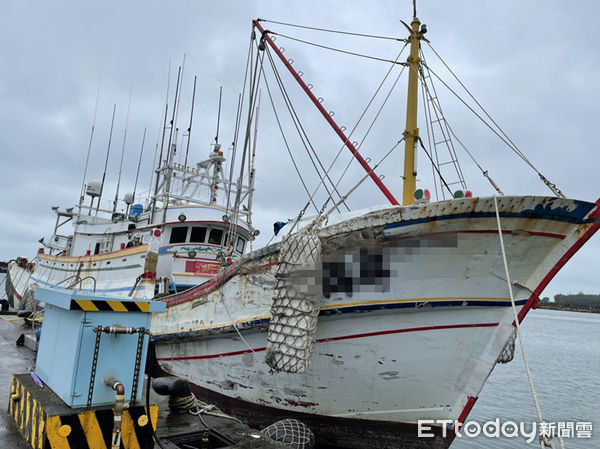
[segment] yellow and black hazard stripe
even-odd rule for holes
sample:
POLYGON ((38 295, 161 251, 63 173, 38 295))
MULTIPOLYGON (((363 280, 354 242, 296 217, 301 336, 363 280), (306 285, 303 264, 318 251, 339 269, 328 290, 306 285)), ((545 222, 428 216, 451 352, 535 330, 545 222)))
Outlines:
MULTIPOLYGON (((50 410, 56 410, 55 406, 46 407, 43 403, 47 390, 29 388, 20 381, 19 375, 12 378, 9 412, 18 429, 33 449, 110 449, 114 418, 113 408, 109 405, 105 408, 83 411, 75 411, 65 414, 64 410, 59 414, 54 415, 50 410)), ((150 405, 150 416, 146 415, 146 407, 133 405, 123 411, 121 433, 121 449, 149 449, 154 447, 153 430, 155 430, 158 417, 158 405, 150 405)))
POLYGON ((9 414, 13 419, 19 431, 34 449, 46 449, 45 440, 45 425, 47 416, 42 406, 34 397, 28 389, 13 376, 11 384, 11 395, 9 401, 9 414))
POLYGON ((71 301, 69 310, 88 311, 101 311, 124 312, 149 312, 150 304, 144 301, 130 301, 108 300, 95 300, 73 299, 71 301))

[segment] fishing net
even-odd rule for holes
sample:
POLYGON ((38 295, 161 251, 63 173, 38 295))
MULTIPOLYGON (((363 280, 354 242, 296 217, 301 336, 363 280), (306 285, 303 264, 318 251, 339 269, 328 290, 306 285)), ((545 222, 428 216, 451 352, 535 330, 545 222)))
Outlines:
POLYGON ((505 345, 499 356, 497 360, 498 363, 507 363, 513 360, 515 351, 515 347, 516 331, 511 334, 511 336, 505 345))
POLYGON ((321 255, 321 242, 315 234, 302 231, 288 236, 282 240, 275 277, 277 281, 271 311, 272 317, 269 326, 267 339, 266 362, 274 371, 282 371, 290 373, 302 373, 306 371, 313 348, 322 292, 321 255))
POLYGON ((293 419, 284 419, 273 424, 264 429, 261 433, 262 433, 271 439, 282 443, 294 449, 309 449, 314 448, 315 440, 313 432, 305 425, 300 421, 293 419))

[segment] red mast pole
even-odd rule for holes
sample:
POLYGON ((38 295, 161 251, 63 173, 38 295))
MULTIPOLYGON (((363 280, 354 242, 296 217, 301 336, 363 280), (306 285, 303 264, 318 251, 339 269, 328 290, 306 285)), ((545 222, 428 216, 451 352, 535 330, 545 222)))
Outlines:
POLYGON ((341 129, 322 105, 307 85, 302 79, 298 73, 284 56, 283 54, 260 24, 258 20, 254 20, 253 25, 261 32, 262 36, 275 52, 302 88, 325 119, 340 138, 356 159, 369 175, 381 191, 393 205, 399 205, 399 203, 383 183, 381 179, 375 174, 373 170, 350 141, 341 129))

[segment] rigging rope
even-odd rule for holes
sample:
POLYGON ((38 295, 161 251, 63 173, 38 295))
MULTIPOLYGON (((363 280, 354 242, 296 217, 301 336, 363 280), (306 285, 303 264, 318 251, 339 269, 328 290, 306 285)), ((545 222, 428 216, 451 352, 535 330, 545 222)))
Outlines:
MULTIPOLYGON (((394 68, 392 64, 383 79, 375 91, 349 134, 346 138, 350 139, 365 116, 368 111, 394 68)), ((360 142, 357 146, 357 150, 360 149, 370 132, 375 122, 378 118, 383 108, 387 102, 390 96, 406 67, 404 65, 402 69, 394 82, 367 131, 360 142)), ((348 170, 353 160, 354 159, 350 159, 335 185, 337 187, 341 182, 348 170)), ((337 160, 345 148, 344 142, 327 170, 330 171, 337 160)), ((406 42, 405 44, 398 54, 395 60, 397 61, 407 46, 406 42)), ((329 197, 324 206, 326 205, 330 198, 329 197)), ((317 191, 320 186, 320 184, 318 184, 317 191)))
MULTIPOLYGON (((227 306, 225 299, 224 291, 225 279, 220 286, 220 294, 221 304, 223 304, 229 319, 237 334, 251 352, 251 353, 255 353, 255 351, 249 344, 241 334, 236 323, 233 319, 227 306)), ((223 277, 224 275, 225 269, 222 269, 223 277)))
MULTIPOLYGON (((291 117, 305 149, 317 174, 321 180, 327 179, 333 188, 333 190, 337 195, 342 197, 333 181, 330 177, 328 172, 322 163, 316 151, 312 145, 306 133, 294 108, 275 64, 272 56, 268 48, 265 51, 268 57, 277 82, 291 117), (315 158, 324 174, 323 177, 315 162, 315 158)), ((324 187, 330 197, 332 193, 324 182, 324 187)), ((346 204, 346 209, 350 210, 347 205, 346 204)))
MULTIPOLYGON (((314 204, 314 197, 323 184, 328 194, 328 197, 323 206, 322 211, 332 197, 332 195, 325 182, 325 178, 330 182, 335 192, 341 197, 337 188, 350 167, 352 159, 348 164, 340 177, 335 184, 329 176, 329 172, 337 160, 345 145, 344 143, 332 162, 327 169, 323 166, 304 129, 295 111, 275 66, 272 60, 272 56, 268 53, 275 76, 284 97, 286 104, 301 138, 302 142, 317 173, 321 179, 303 210, 305 210, 312 203, 314 204), (324 178, 315 165, 313 158, 308 149, 309 145, 324 174, 324 178)), ((402 65, 403 69, 390 90, 384 102, 381 106, 375 118, 369 127, 359 146, 365 141, 373 127, 403 71, 407 64, 397 62, 409 42, 405 39, 396 39, 405 43, 405 44, 395 60, 384 59, 342 50, 317 44, 270 31, 269 34, 276 35, 310 45, 314 45, 326 49, 356 56, 384 61, 392 64, 386 75, 357 122, 349 136, 348 139, 356 129, 389 75, 394 65, 402 65)), ((343 200, 337 203, 339 205, 344 204, 348 210, 350 210, 343 200)))
MULTIPOLYGON (((401 143, 406 139, 403 136, 397 143, 392 146, 379 162, 372 167, 370 171, 365 174, 342 198, 340 201, 345 201, 375 170, 397 147, 401 143)), ((324 214, 319 214, 315 219, 311 225, 311 227, 314 227, 314 223, 320 222, 324 220, 337 207, 337 203, 324 214)), ((327 202, 323 205, 323 210, 327 203, 327 202)))
MULTIPOLYGON (((439 112, 442 116, 446 127, 449 132, 454 140, 456 140, 482 173, 482 174, 490 183, 494 188, 500 195, 505 195, 493 179, 489 176, 488 171, 484 169, 471 152, 458 137, 451 126, 447 119, 443 115, 441 110, 439 112)), ((424 79, 425 78, 423 75, 422 82, 424 92, 428 86, 424 79)), ((433 95, 437 96, 436 91, 433 95)), ((432 96, 428 92, 427 95, 432 96)))
POLYGON ((300 25, 283 22, 275 21, 264 19, 258 19, 259 23, 260 22, 272 23, 292 27, 312 30, 339 34, 355 36, 364 37, 374 38, 388 40, 392 40, 404 42, 407 42, 407 39, 394 37, 385 36, 350 32, 320 28, 300 25))
POLYGON ((405 65, 405 63, 392 60, 349 51, 307 41, 282 34, 271 31, 269 31, 270 34, 285 38, 294 41, 302 43, 324 49, 341 53, 373 60, 389 63, 401 65, 405 65))
MULTIPOLYGON (((520 322, 516 308, 514 297, 512 289, 512 284, 508 267, 507 259, 503 237, 498 206, 497 198, 494 194, 494 205, 501 250, 506 278, 509 292, 516 330, 527 374, 530 387, 540 426, 544 423, 536 391, 534 386, 529 364, 527 357, 521 332, 520 322)), ((540 445, 542 449, 549 447, 554 449, 554 445, 550 440, 551 436, 545 435, 543 432, 540 436, 540 445)), ((560 447, 564 449, 564 444, 561 436, 557 435, 562 446, 560 447)))
MULTIPOLYGON (((372 167, 370 171, 365 174, 346 194, 342 196, 340 200, 325 213, 324 212, 326 206, 332 198, 331 197, 326 200, 318 214, 307 227, 310 230, 314 229, 320 223, 330 215, 339 205, 342 201, 346 201, 353 192, 378 168, 380 164, 384 162, 387 157, 405 140, 403 136, 397 143, 393 145, 378 163, 372 167)), ((299 223, 307 208, 309 203, 307 203, 290 228, 287 235, 292 234, 296 226, 299 223)))
MULTIPOLYGON (((248 78, 252 80, 250 84, 248 95, 248 119, 246 125, 246 129, 239 176, 236 187, 236 193, 232 216, 231 215, 227 236, 225 242, 228 255, 230 255, 233 251, 235 232, 237 226, 242 198, 241 197, 242 184, 244 173, 246 157, 249 150, 250 144, 251 127, 254 116, 256 96, 256 91, 260 82, 261 75, 264 56, 260 57, 257 53, 253 71, 250 64, 250 72, 248 78)), ((256 39, 253 31, 251 42, 256 39)), ((251 237, 254 230, 250 229, 251 237)))
POLYGON ((251 37, 247 57, 242 92, 238 108, 236 119, 236 127, 234 133, 234 138, 232 147, 232 155, 230 165, 229 186, 227 196, 226 214, 228 213, 230 205, 231 188, 233 180, 233 175, 235 160, 241 120, 241 116, 243 108, 247 82, 249 78, 249 71, 251 71, 251 62, 253 59, 253 51, 254 47, 253 42, 256 38, 254 30, 251 33, 251 37))
POLYGON ((312 204, 318 213, 318 209, 315 203, 303 178, 296 162, 291 151, 280 121, 279 116, 275 107, 270 88, 266 76, 264 76, 265 83, 270 101, 275 117, 278 126, 280 131, 287 151, 292 161, 294 167, 299 178, 306 193, 309 198, 309 203, 307 204, 312 204))
POLYGON ((510 148, 528 165, 536 172, 544 184, 558 197, 565 198, 565 196, 559 188, 548 180, 533 164, 524 154, 496 122, 479 102, 475 98, 441 57, 433 48, 428 41, 428 46, 471 98, 483 112, 488 119, 492 122, 499 132, 498 132, 490 125, 470 106, 446 83, 429 67, 425 63, 423 64, 449 90, 495 134, 510 148))
POLYGON ((417 137, 417 138, 420 145, 423 150, 430 160, 441 181, 446 188, 449 194, 452 196, 452 192, 444 178, 441 173, 437 164, 434 162, 432 157, 424 145, 422 140, 420 136, 417 137))
MULTIPOLYGON (((402 69, 393 83, 389 91, 371 123, 367 130, 365 134, 357 146, 357 150, 360 149, 369 135, 375 123, 379 117, 383 109, 390 97, 403 73, 406 67, 404 65, 402 69)), ((375 97, 380 89, 378 88, 372 99, 368 104, 367 107, 363 113, 353 129, 353 133, 354 132, 370 106, 375 97)), ((345 169, 338 180, 335 186, 339 185, 339 184, 347 172, 352 162, 352 158, 348 163, 345 169)), ((406 45, 405 45, 398 56, 397 59, 399 58, 406 45)), ((387 74, 386 76, 380 85, 381 87, 385 81, 387 74)), ((339 150, 342 151, 343 147, 339 150)))
MULTIPOLYGON (((433 167, 434 181, 437 197, 437 185, 435 173, 436 169, 440 170, 441 165, 439 159, 439 154, 437 148, 438 144, 445 144, 451 160, 445 163, 452 163, 458 178, 458 182, 464 190, 467 187, 453 142, 450 135, 449 127, 441 106, 435 86, 429 74, 421 67, 418 73, 423 93, 423 100, 426 119, 429 146, 435 154, 435 163, 437 167, 433 167), (438 126, 442 139, 436 142, 436 133, 434 123, 438 126), (426 82, 429 77, 430 83, 426 82), (435 116, 435 121, 432 117, 435 116)), ((425 58, 421 49, 420 54, 421 60, 425 62, 425 58)), ((443 189, 441 189, 443 198, 445 198, 443 189)))

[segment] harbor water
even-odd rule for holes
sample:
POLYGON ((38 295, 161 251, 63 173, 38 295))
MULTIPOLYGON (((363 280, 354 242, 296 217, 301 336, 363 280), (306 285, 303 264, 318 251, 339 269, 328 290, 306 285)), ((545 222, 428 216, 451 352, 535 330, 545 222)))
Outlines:
MULTIPOLYGON (((523 339, 543 417, 546 422, 553 423, 565 422, 566 427, 573 423, 573 437, 564 438, 566 449, 596 449, 600 447, 600 314, 545 310, 538 309, 529 313, 522 326, 523 339), (581 438, 588 432, 576 432, 578 422, 582 429, 587 421, 592 423, 591 438, 581 438)), ((528 433, 537 415, 534 405, 521 352, 517 341, 514 361, 504 365, 497 365, 483 389, 475 406, 465 422, 474 421, 482 425, 499 417, 500 425, 508 421, 528 423, 525 428, 528 433)), ((524 437, 487 437, 482 434, 473 438, 464 437, 455 439, 450 449, 507 449, 540 447, 537 439, 528 445, 524 437)), ((555 447, 560 448, 558 440, 554 438, 555 447)))

